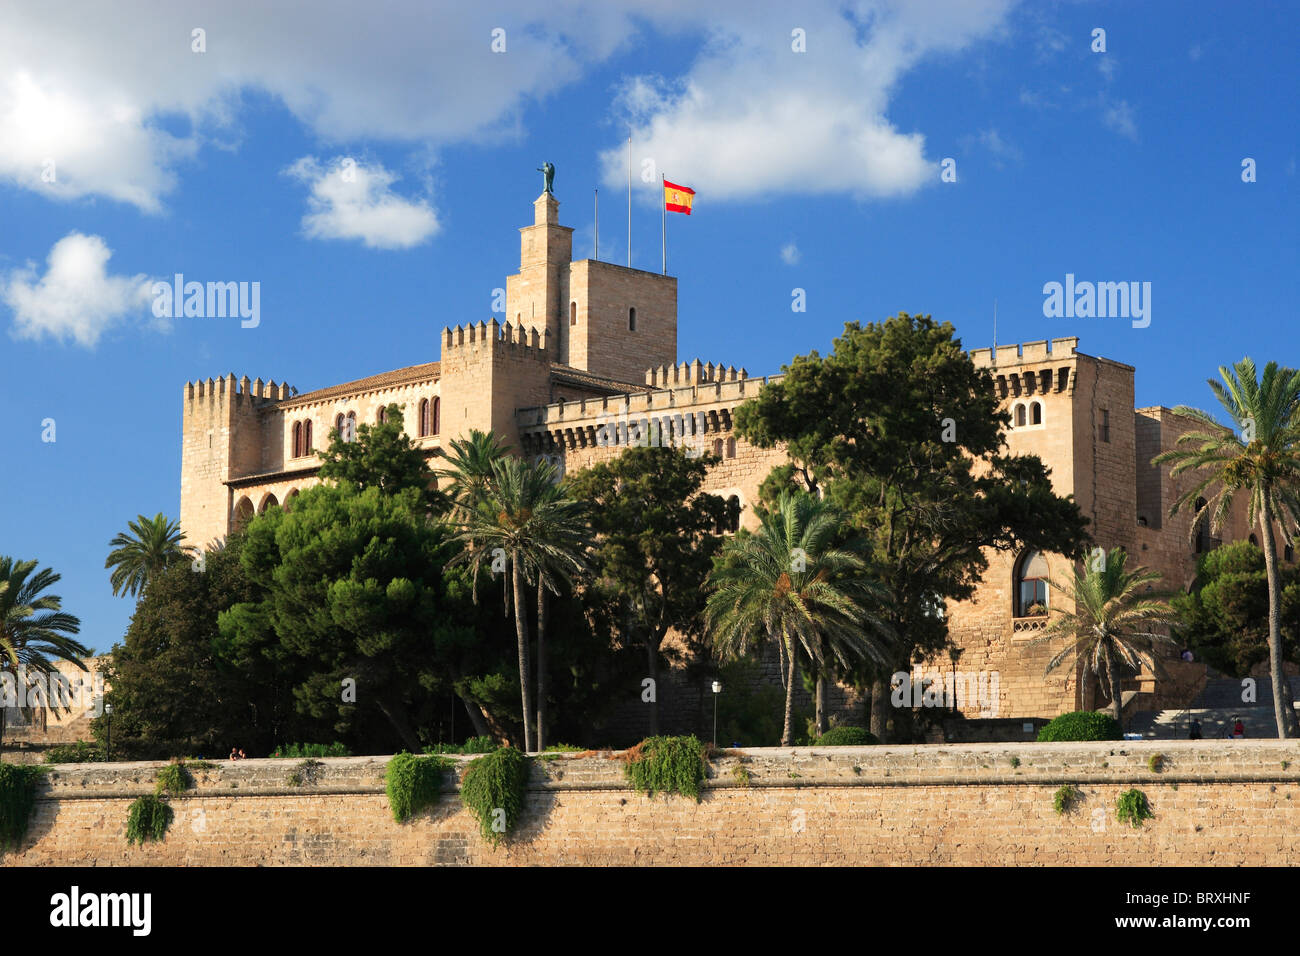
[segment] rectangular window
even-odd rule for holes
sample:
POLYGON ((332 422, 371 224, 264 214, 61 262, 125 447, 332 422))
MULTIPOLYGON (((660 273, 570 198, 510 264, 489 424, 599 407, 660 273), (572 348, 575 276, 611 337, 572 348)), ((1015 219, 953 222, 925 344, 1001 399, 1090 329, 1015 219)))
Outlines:
POLYGON ((1109 411, 1103 408, 1101 412, 1100 437, 1101 441, 1108 443, 1110 442, 1110 434, 1109 411))

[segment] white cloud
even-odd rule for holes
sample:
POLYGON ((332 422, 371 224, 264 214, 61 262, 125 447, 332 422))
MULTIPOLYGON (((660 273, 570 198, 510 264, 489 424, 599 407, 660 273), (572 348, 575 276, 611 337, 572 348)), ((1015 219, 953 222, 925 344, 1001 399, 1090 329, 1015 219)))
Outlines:
MULTIPOLYGON (((828 4, 801 7, 795 16, 774 2, 700 10, 712 39, 684 77, 639 76, 626 81, 617 105, 632 125, 632 163, 635 177, 653 160, 653 182, 662 174, 699 190, 698 203, 785 193, 808 194, 849 193, 863 198, 905 195, 938 178, 937 163, 926 156, 923 133, 901 130, 887 116, 890 94, 903 75, 925 57, 957 51, 997 32, 1009 3, 999 1, 898 3, 864 1, 844 7, 828 4), (806 32, 806 53, 791 52, 791 30, 795 25, 806 32)), ((603 181, 613 187, 625 179, 626 146, 620 142, 602 153, 603 181)))
POLYGON ((1013 144, 1005 140, 997 129, 988 129, 980 132, 978 136, 978 142, 993 156, 995 165, 999 169, 1003 168, 1006 162, 1019 162, 1023 157, 1021 150, 1013 144))
POLYGON ((55 243, 48 256, 46 273, 38 279, 35 262, 13 273, 0 286, 0 299, 13 310, 15 321, 13 332, 18 338, 37 339, 47 336, 59 341, 70 339, 87 348, 93 348, 106 330, 133 312, 145 311, 151 298, 149 280, 143 274, 130 277, 109 275, 106 267, 113 253, 101 237, 73 231, 55 243))
POLYGON ((1115 103, 1102 102, 1102 115, 1103 123, 1109 128, 1120 134, 1136 141, 1137 137, 1137 128, 1133 109, 1125 99, 1115 103))
POLYGON ((304 234, 313 239, 360 239, 367 247, 382 249, 406 249, 423 243, 438 231, 440 226, 435 212, 426 201, 405 199, 389 189, 398 177, 378 163, 365 164, 346 157, 337 157, 326 167, 311 155, 299 159, 285 172, 309 186, 308 212, 302 219, 304 234))
POLYGON ((797 264, 801 259, 801 253, 794 241, 784 245, 780 251, 780 257, 785 264, 792 266, 797 264))

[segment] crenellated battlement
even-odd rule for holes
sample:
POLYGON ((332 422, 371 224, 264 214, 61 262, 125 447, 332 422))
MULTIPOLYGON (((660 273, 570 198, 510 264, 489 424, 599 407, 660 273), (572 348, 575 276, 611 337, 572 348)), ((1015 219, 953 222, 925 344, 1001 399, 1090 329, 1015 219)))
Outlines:
POLYGON ((288 383, 277 384, 273 379, 265 383, 259 378, 252 381, 246 376, 238 380, 231 372, 225 377, 216 379, 210 378, 186 383, 183 395, 188 400, 212 400, 229 396, 234 401, 241 402, 245 400, 267 402, 279 401, 291 397, 292 390, 288 383))
POLYGON ((1073 357, 1077 353, 1078 337, 1072 336, 1024 343, 998 346, 995 354, 992 348, 971 349, 968 354, 976 368, 1002 368, 1048 361, 1059 361, 1073 357))
POLYGON ((445 363, 453 353, 480 349, 511 354, 519 357, 542 361, 552 361, 553 357, 548 352, 548 338, 546 330, 509 322, 501 323, 493 317, 490 322, 443 327, 443 359, 445 363))
POLYGON ((691 362, 673 366, 663 365, 647 369, 645 376, 645 385, 665 388, 682 385, 692 385, 728 381, 736 381, 748 378, 747 370, 743 368, 738 370, 733 366, 724 367, 710 363, 704 365, 698 358, 691 362))

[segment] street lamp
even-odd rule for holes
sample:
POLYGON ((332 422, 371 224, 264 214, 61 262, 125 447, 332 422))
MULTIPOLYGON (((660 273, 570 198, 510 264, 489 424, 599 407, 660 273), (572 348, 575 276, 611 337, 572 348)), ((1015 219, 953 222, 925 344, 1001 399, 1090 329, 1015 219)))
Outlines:
POLYGON ((113 709, 112 704, 106 702, 104 706, 104 710, 107 720, 106 745, 106 759, 111 761, 111 716, 113 709))
POLYGON ((717 725, 717 708, 718 696, 722 690, 722 686, 721 682, 714 680, 711 687, 714 698, 713 740, 713 745, 716 749, 717 725))

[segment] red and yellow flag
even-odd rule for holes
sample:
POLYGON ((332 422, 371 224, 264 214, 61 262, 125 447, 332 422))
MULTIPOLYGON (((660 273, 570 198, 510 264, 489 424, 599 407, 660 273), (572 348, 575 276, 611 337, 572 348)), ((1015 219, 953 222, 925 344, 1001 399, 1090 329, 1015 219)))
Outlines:
POLYGON ((690 215, 693 198, 696 190, 669 182, 665 178, 663 182, 664 192, 664 201, 666 210, 690 215))

